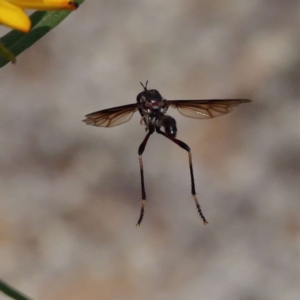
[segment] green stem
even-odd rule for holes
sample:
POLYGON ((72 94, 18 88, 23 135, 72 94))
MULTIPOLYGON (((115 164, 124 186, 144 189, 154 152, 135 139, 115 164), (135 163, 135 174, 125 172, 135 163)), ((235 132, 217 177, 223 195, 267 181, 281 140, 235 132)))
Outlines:
POLYGON ((31 299, 21 293, 10 286, 6 283, 4 281, 0 280, 0 291, 1 291, 8 296, 14 299, 19 300, 31 300, 31 299))

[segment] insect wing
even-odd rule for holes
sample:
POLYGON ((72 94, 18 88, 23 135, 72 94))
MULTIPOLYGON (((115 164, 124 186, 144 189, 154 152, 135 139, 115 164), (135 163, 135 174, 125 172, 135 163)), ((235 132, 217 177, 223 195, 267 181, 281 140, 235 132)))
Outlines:
POLYGON ((137 110, 138 109, 137 104, 128 104, 130 105, 126 105, 112 108, 99 111, 86 115, 86 119, 82 120, 88 125, 91 125, 101 127, 113 127, 124 123, 129 121, 137 110))
POLYGON ((228 113, 232 111, 233 107, 237 106, 242 103, 252 102, 251 100, 243 99, 229 99, 221 100, 213 99, 211 100, 169 100, 168 102, 172 108, 177 108, 178 112, 183 115, 187 117, 199 119, 207 119, 217 117, 228 113))

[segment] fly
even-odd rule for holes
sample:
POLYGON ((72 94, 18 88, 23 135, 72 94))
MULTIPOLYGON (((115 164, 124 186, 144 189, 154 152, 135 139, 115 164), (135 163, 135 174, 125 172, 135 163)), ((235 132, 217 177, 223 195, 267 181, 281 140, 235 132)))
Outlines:
POLYGON ((137 103, 116 107, 99 111, 86 115, 86 119, 83 120, 86 124, 101 127, 113 127, 128 122, 137 110, 141 115, 141 124, 145 126, 147 133, 138 150, 141 180, 142 202, 140 214, 138 221, 136 225, 140 226, 144 216, 145 206, 147 200, 145 188, 142 156, 149 138, 155 131, 173 142, 188 152, 190 174, 191 178, 191 192, 199 214, 204 224, 208 224, 198 201, 196 194, 194 177, 191 151, 188 145, 176 138, 177 131, 176 120, 172 117, 165 114, 170 106, 177 109, 179 113, 187 117, 199 119, 208 119, 220 116, 231 112, 235 106, 244 103, 251 102, 251 100, 243 99, 221 99, 199 100, 167 100, 155 89, 147 90, 148 80, 145 85, 141 84, 144 90, 137 95, 137 103))

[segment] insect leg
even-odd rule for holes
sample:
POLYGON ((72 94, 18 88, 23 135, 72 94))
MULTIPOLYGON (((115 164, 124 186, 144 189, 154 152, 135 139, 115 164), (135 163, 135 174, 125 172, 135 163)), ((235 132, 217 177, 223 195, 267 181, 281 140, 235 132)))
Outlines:
POLYGON ((202 211, 196 195, 195 185, 194 178, 192 161, 192 157, 190 149, 188 145, 181 141, 177 139, 170 137, 164 132, 162 131, 158 128, 156 128, 157 133, 158 133, 164 136, 175 143, 182 148, 188 152, 189 162, 190 171, 191 181, 191 189, 192 195, 194 199, 198 212, 204 224, 208 224, 208 223, 202 211))
POLYGON ((140 226, 144 216, 144 210, 146 202, 146 194, 144 180, 144 175, 143 166, 142 155, 144 151, 149 138, 152 133, 153 135, 154 129, 150 127, 149 131, 141 144, 138 151, 139 157, 140 170, 141 180, 142 198, 142 203, 140 215, 139 219, 136 225, 136 226, 140 226))

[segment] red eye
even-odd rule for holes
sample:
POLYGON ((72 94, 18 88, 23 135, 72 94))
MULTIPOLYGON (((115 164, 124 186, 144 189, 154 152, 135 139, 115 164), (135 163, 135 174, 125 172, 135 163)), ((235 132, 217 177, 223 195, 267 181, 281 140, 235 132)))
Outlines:
POLYGON ((154 105, 158 105, 158 101, 156 100, 151 100, 151 104, 154 105))
POLYGON ((151 103, 152 108, 154 109, 158 109, 159 107, 159 102, 155 100, 152 100, 151 103))

